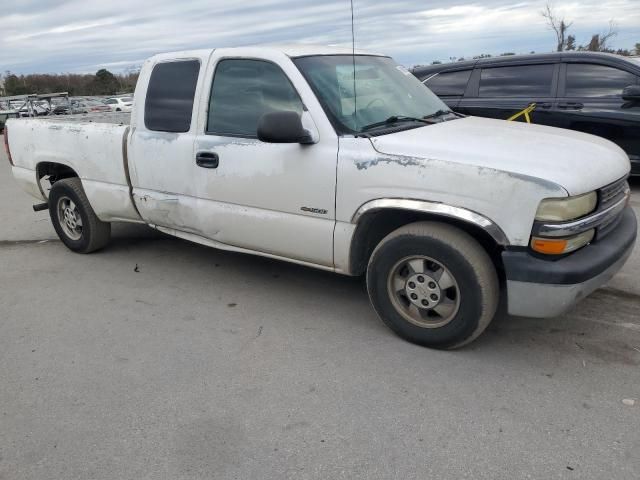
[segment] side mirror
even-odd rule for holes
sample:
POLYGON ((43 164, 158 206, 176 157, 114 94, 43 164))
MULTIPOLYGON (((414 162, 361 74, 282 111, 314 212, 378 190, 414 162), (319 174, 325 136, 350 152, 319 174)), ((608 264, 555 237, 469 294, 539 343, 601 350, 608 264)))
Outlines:
POLYGON ((301 116, 297 113, 293 111, 278 111, 263 114, 258 123, 257 134, 259 140, 268 143, 292 143, 309 144, 314 143, 310 132, 305 129, 302 124, 301 116))
POLYGON ((640 101, 640 85, 631 85, 633 86, 628 86, 623 89, 622 95, 622 99, 626 101, 633 102, 640 101))

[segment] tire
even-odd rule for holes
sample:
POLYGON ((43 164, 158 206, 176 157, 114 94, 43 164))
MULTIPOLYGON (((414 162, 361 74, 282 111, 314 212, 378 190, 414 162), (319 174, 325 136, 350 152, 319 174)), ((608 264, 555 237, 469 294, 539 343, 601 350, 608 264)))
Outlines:
POLYGON ((367 270, 367 286, 370 299, 377 314, 390 329, 409 342, 428 347, 443 349, 457 348, 469 343, 479 336, 487 327, 495 315, 498 306, 500 290, 495 266, 487 253, 469 234, 451 225, 434 222, 417 222, 397 229, 382 240, 371 255, 367 270))
POLYGON ((89 253, 101 249, 109 243, 112 224, 100 221, 94 212, 84 192, 80 179, 76 177, 60 180, 54 183, 49 193, 49 211, 52 223, 61 241, 71 250, 78 253, 89 253))

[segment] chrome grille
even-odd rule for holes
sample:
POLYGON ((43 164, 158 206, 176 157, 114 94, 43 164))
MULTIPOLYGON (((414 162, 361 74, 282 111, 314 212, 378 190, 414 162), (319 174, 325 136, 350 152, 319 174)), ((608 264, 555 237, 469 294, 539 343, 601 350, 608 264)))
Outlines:
MULTIPOLYGON (((599 190, 599 203, 598 210, 604 209, 620 200, 626 193, 629 189, 629 185, 627 181, 627 177, 626 177, 604 187, 599 190)), ((598 239, 602 238, 615 229, 621 219, 622 211, 618 214, 602 223, 597 230, 597 237, 598 239)))
POLYGON ((601 188, 599 191, 599 208, 604 208, 610 204, 614 202, 623 196, 625 192, 629 187, 626 177, 613 183, 601 188))

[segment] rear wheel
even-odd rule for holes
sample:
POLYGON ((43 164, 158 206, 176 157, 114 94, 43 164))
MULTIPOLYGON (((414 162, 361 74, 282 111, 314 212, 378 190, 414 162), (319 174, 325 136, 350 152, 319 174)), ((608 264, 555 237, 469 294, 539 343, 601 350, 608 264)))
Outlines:
POLYGON ((499 285, 495 267, 485 250, 467 233, 450 225, 433 222, 419 222, 399 228, 383 239, 372 254, 367 271, 367 283, 370 299, 379 317, 398 335, 413 343, 436 348, 455 348, 471 342, 483 332, 495 315, 499 297, 499 285))
POLYGON ((70 250, 80 253, 89 253, 104 247, 109 241, 111 229, 110 223, 100 221, 93 210, 84 192, 79 177, 60 180, 53 184, 49 196, 49 210, 52 223, 60 239, 70 250))

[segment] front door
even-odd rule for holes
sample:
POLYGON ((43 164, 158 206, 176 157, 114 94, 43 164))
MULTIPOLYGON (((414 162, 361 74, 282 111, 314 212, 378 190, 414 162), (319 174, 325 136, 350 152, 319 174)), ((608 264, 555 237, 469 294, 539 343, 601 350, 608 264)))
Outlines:
POLYGON ((583 63, 566 63, 562 68, 558 102, 554 108, 554 116, 559 119, 557 126, 600 136, 618 144, 629 156, 632 160, 640 161, 640 107, 639 103, 625 102, 622 98, 622 91, 625 87, 640 83, 640 79, 635 74, 609 66, 583 63))
MULTIPOLYGON (((314 118, 288 76, 277 62, 259 59, 218 57, 214 54, 208 104, 195 144, 194 183, 197 197, 208 201, 207 214, 219 218, 220 231, 209 229, 210 224, 204 216, 200 228, 203 235, 221 242, 274 255, 292 257, 301 261, 328 266, 333 266, 333 232, 335 224, 335 197, 337 150, 338 146, 335 132, 319 134, 315 119, 324 114, 316 108, 314 118), (283 110, 294 111, 302 116, 303 123, 316 137, 317 143, 309 145, 264 143, 257 139, 257 127, 260 117, 265 113, 283 110)), ((284 67, 296 68, 287 58, 284 67)))

